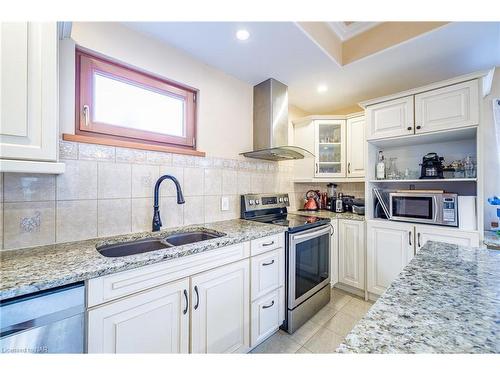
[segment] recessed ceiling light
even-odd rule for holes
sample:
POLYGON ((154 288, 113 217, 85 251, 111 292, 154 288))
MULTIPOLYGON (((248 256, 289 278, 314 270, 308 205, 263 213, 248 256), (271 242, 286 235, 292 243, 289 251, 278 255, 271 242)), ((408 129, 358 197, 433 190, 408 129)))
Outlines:
POLYGON ((236 34, 237 39, 243 41, 247 40, 249 38, 250 34, 246 29, 241 29, 237 31, 236 34))
POLYGON ((321 84, 317 86, 317 90, 320 94, 321 93, 328 91, 328 89, 327 85, 323 84, 321 84))

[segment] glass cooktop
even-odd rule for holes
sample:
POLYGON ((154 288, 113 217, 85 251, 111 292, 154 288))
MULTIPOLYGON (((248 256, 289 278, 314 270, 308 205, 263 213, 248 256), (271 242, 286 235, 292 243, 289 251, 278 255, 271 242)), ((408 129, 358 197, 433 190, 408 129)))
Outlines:
POLYGON ((323 225, 330 222, 330 219, 317 217, 318 216, 307 215, 285 214, 287 215, 275 216, 273 215, 257 217, 253 218, 252 220, 264 223, 273 224, 288 227, 289 231, 292 232, 309 229, 318 226, 323 225))

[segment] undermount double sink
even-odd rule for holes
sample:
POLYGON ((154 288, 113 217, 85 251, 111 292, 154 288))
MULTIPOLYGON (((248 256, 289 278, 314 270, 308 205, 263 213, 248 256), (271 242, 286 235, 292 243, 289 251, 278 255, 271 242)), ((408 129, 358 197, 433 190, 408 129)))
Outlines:
POLYGON ((176 233, 169 235, 164 238, 156 237, 150 237, 137 240, 99 246, 96 246, 97 251, 102 255, 106 257, 120 257, 139 254, 167 248, 189 244, 208 240, 224 236, 227 234, 202 229, 197 231, 183 232, 176 233))

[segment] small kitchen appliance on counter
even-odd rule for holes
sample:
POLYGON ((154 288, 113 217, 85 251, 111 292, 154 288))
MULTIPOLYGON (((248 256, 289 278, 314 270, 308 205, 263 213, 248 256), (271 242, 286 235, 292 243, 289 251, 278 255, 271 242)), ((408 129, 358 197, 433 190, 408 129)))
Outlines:
POLYGON ((281 328, 290 333, 295 331, 306 322, 330 301, 330 254, 332 238, 330 219, 307 215, 288 214, 287 209, 289 202, 288 194, 249 194, 241 196, 241 218, 264 223, 279 225, 286 227, 285 238, 285 299, 286 309, 285 320, 281 328))
POLYGON ((443 172, 443 163, 444 158, 437 155, 437 153, 427 153, 423 158, 421 165, 421 174, 420 179, 444 179, 443 172))
POLYGON ((306 193, 305 197, 306 201, 303 208, 308 211, 314 211, 319 209, 319 204, 320 196, 318 192, 314 190, 310 190, 306 193))

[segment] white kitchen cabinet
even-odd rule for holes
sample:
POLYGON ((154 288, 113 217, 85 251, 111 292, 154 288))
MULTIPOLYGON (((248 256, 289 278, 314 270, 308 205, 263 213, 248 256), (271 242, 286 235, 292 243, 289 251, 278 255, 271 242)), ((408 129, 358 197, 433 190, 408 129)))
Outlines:
POLYGON ((364 221, 346 220, 338 220, 338 226, 339 238, 338 242, 339 260, 339 282, 343 284, 348 285, 361 290, 365 290, 365 237, 364 221))
POLYGON ((364 177, 365 173, 365 117, 363 116, 347 119, 347 177, 364 177))
POLYGON ((415 95, 415 133, 417 134, 476 125, 479 123, 479 89, 477 80, 465 82, 422 93, 415 95))
POLYGON ((1 22, 0 27, 0 154, 0 172, 11 172, 62 173, 64 169, 64 163, 56 163, 58 155, 58 39, 57 22, 1 22))
POLYGON ((413 257, 415 248, 415 227, 413 224, 389 222, 368 221, 367 226, 367 288, 368 292, 381 295, 390 284, 410 261, 413 257))
POLYGON ((249 317, 250 307, 250 292, 249 259, 241 261, 224 266, 193 276, 191 282, 191 353, 222 353, 247 352, 250 347, 249 317))
POLYGON ((470 232, 452 228, 448 228, 440 226, 424 225, 416 225, 416 248, 417 252, 424 246, 427 241, 431 241, 442 242, 464 246, 475 247, 479 246, 479 232, 470 232))
POLYGON ((366 109, 367 133, 366 138, 370 140, 408 135, 414 134, 414 125, 413 96, 408 96, 368 106, 366 109))
POLYGON ((315 177, 329 177, 333 178, 346 176, 345 156, 346 120, 314 120, 315 142, 315 177))
POLYGON ((251 297, 252 301, 263 296, 272 291, 284 285, 284 275, 285 271, 284 256, 284 250, 281 246, 281 248, 267 252, 251 258, 251 297))
POLYGON ((88 353, 187 353, 189 348, 189 314, 188 301, 189 279, 185 278, 180 280, 142 292, 90 310, 88 314, 88 353))
POLYGON ((283 286, 261 297, 252 303, 251 310, 252 321, 251 322, 251 346, 254 347, 264 340, 277 330, 279 326, 283 323, 284 317, 283 310, 284 304, 280 301, 284 301, 283 286))

